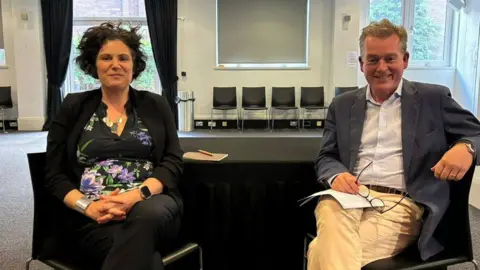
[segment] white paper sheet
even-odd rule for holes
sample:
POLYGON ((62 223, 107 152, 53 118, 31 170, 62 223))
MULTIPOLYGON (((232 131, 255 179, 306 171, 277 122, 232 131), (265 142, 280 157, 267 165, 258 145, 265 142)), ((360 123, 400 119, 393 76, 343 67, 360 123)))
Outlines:
MULTIPOLYGON (((320 196, 326 195, 330 195, 336 199, 340 203, 344 209, 368 208, 372 207, 369 201, 373 199, 373 197, 369 196, 368 200, 360 195, 355 195, 336 191, 332 189, 328 189, 328 190, 317 192, 306 197, 300 200, 301 202, 300 206, 301 206, 313 199, 320 196)), ((378 200, 374 200, 373 203, 381 202, 378 200)), ((381 203, 374 206, 383 206, 381 203)))

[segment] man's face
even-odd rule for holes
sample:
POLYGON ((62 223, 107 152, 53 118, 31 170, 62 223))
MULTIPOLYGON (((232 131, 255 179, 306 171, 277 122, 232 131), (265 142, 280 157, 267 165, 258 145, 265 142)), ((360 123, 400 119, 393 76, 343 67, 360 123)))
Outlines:
POLYGON ((386 38, 379 38, 371 36, 367 36, 364 43, 363 55, 360 59, 361 71, 363 72, 373 94, 392 94, 397 88, 402 78, 404 70, 408 67, 409 55, 410 54, 402 52, 400 38, 396 35, 392 35, 386 38))

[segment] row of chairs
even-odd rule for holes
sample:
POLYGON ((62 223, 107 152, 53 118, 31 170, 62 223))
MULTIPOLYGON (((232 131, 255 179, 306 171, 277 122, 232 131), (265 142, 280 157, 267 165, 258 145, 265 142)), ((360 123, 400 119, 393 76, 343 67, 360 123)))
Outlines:
MULTIPOLYGON (((272 121, 272 131, 274 128, 274 115, 276 111, 286 112, 291 110, 295 111, 295 114, 298 124, 302 118, 302 128, 304 128, 305 120, 305 113, 316 111, 323 110, 325 115, 328 107, 325 103, 325 94, 323 85, 316 87, 301 87, 300 107, 296 106, 295 87, 272 87, 271 106, 269 109, 266 103, 266 87, 242 87, 242 102, 240 107, 237 106, 237 91, 236 87, 213 87, 213 105, 211 111, 211 117, 210 122, 213 123, 214 111, 218 110, 220 111, 237 110, 237 129, 239 129, 239 121, 242 121, 241 129, 243 130, 245 117, 244 118, 245 111, 265 111, 265 117, 267 129, 270 129, 269 122, 270 118, 272 121)), ((335 87, 335 95, 358 89, 357 87, 335 87)), ((213 130, 213 124, 209 125, 213 130)), ((296 126, 300 129, 300 124, 296 126)))

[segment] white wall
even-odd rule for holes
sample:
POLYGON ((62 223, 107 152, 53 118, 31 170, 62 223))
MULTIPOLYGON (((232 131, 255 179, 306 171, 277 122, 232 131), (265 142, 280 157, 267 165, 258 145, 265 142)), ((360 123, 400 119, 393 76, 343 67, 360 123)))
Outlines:
POLYGON ((460 12, 459 45, 460 50, 458 50, 457 58, 458 60, 456 64, 457 68, 455 87, 455 94, 460 104, 472 111, 476 111, 475 103, 478 93, 475 86, 476 82, 476 75, 477 71, 476 67, 478 59, 478 47, 480 23, 480 1, 468 1, 468 8, 464 9, 460 12))
MULTIPOLYGON (((347 55, 351 52, 359 53, 358 37, 359 37, 364 14, 362 8, 363 2, 358 0, 335 0, 334 35, 333 43, 330 44, 333 50, 333 54, 332 69, 333 69, 332 78, 334 86, 345 87, 357 86, 357 77, 359 70, 359 65, 357 64, 353 67, 347 67, 347 55), (347 30, 342 28, 344 15, 350 15, 350 21, 347 26, 347 30)), ((332 99, 334 95, 332 91, 331 95, 332 99)))
POLYGON ((0 75, 1 83, 10 84, 13 89, 13 97, 17 106, 16 111, 10 113, 14 117, 17 112, 18 120, 19 130, 41 130, 45 117, 45 102, 46 98, 45 91, 46 78, 41 15, 40 0, 2 0, 2 5, 4 28, 4 38, 6 45, 6 63, 9 68, 0 70, 0 75), (28 13, 28 21, 24 21, 19 18, 22 12, 28 13))
MULTIPOLYGON (((467 1, 468 6, 460 12, 459 43, 459 48, 457 58, 457 71, 455 84, 456 96, 460 104, 477 114, 478 118, 479 106, 478 100, 479 90, 480 70, 478 67, 479 58, 480 26, 480 1, 467 1)), ((470 196, 470 203, 478 208, 480 208, 480 179, 480 175, 478 167, 477 168, 473 180, 470 196)))
POLYGON ((241 86, 265 86, 267 90, 267 104, 269 100, 269 93, 272 86, 295 86, 298 92, 301 86, 325 86, 327 93, 331 93, 330 68, 332 49, 331 45, 334 7, 333 0, 311 0, 310 29, 311 38, 309 44, 309 70, 221 70, 215 69, 216 39, 216 0, 184 0, 179 2, 179 15, 186 18, 184 22, 179 22, 179 70, 187 70, 187 78, 179 80, 179 90, 189 90, 194 91, 196 99, 195 106, 195 112, 196 118, 209 118, 212 104, 212 90, 214 86, 236 86, 240 96, 241 86))

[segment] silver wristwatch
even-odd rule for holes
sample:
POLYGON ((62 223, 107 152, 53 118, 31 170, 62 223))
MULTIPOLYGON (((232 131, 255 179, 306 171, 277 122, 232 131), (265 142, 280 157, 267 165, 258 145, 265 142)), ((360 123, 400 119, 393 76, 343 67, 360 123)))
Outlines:
POLYGON ((465 144, 467 147, 468 152, 472 154, 474 157, 475 155, 475 151, 472 144, 473 143, 467 142, 465 144))
POLYGON ((85 214, 86 210, 88 207, 92 202, 92 201, 85 198, 81 198, 75 202, 75 210, 83 214, 85 214))
POLYGON ((476 151, 474 146, 472 142, 468 140, 466 140, 462 139, 458 141, 458 143, 462 143, 466 146, 469 153, 475 158, 476 156, 476 151))

